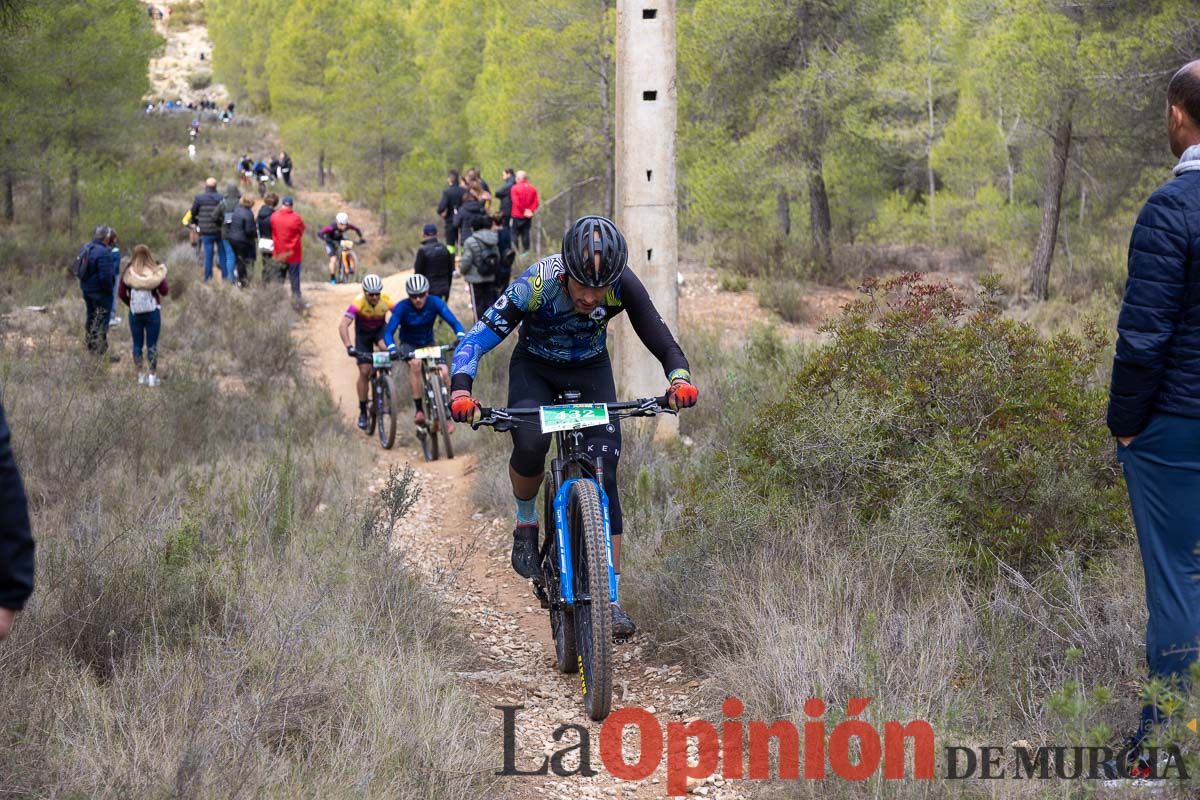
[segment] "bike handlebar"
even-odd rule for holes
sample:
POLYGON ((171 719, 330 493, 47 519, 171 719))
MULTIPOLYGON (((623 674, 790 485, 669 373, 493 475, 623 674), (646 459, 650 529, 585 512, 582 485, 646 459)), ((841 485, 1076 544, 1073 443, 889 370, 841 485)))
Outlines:
MULTIPOLYGON (((661 413, 678 414, 669 405, 669 396, 664 396, 602 404, 618 418, 643 417, 655 416, 661 413)), ((481 407, 479 420, 470 425, 476 430, 482 426, 494 427, 498 430, 508 430, 513 423, 528 423, 532 421, 520 418, 538 415, 542 407, 512 408, 481 407)))

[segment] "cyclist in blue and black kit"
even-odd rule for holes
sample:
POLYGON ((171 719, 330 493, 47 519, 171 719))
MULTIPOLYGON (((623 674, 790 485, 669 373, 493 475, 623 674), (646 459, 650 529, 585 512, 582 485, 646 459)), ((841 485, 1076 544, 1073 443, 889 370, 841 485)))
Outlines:
MULTIPOLYGON (((470 394, 480 359, 519 326, 521 331, 509 365, 508 407, 534 407, 552 403, 560 392, 571 388, 581 393, 580 402, 616 402, 613 373, 606 346, 606 328, 613 317, 626 311, 635 333, 662 365, 669 385, 668 399, 674 409, 693 406, 698 398, 685 356, 639 279, 628 267, 628 250, 623 236, 608 218, 588 215, 575 221, 564 236, 561 254, 552 255, 534 264, 514 281, 468 333, 454 357, 452 373, 452 416, 461 423, 477 421, 481 406, 470 394)), ((517 509, 511 563, 520 576, 531 579, 538 573, 538 521, 536 504, 551 436, 523 427, 514 427, 509 473, 517 509)), ((613 468, 604 470, 603 484, 609 500, 614 570, 620 573, 620 546, 623 524, 616 477, 621 445, 620 424, 614 420, 610 425, 586 429, 584 441, 588 451, 604 455, 613 468)), ((637 626, 616 604, 612 605, 614 639, 628 639, 637 626)))
MULTIPOLYGON (((416 349, 435 344, 433 329, 439 315, 454 330, 458 339, 462 340, 465 335, 463 327, 442 299, 429 294, 429 282, 424 275, 417 274, 408 278, 405 284, 407 299, 396 303, 391 310, 391 315, 384 333, 384 342, 391 352, 409 361, 410 386, 416 410, 415 423, 420 426, 426 421, 421 407, 422 387, 420 361, 410 357, 416 349), (399 343, 395 342, 399 331, 399 343)), ((441 368, 444 385, 449 383, 448 368, 443 364, 441 368)))

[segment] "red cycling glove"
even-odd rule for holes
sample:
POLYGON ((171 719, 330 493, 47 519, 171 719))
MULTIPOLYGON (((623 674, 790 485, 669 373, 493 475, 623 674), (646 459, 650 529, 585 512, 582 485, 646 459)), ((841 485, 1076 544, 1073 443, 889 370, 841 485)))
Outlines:
POLYGON ((479 419, 481 406, 471 395, 469 391, 463 390, 457 390, 452 393, 450 406, 453 419, 458 422, 467 423, 474 423, 479 419))
POLYGON ((698 389, 688 381, 678 377, 672 384, 668 392, 668 404, 672 409, 677 411, 682 408, 689 408, 697 404, 698 398, 698 389))

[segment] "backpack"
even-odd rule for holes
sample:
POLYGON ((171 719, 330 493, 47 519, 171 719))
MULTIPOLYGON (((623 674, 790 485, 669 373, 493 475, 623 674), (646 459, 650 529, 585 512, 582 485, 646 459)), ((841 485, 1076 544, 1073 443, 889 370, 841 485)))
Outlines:
POLYGON ((89 256, 90 242, 83 246, 75 258, 72 263, 72 274, 78 279, 82 281, 87 279, 91 273, 91 265, 89 256))
POLYGON ((143 314, 155 311, 158 307, 157 302, 151 290, 141 289, 131 289, 129 307, 132 314, 143 314))
POLYGON ((478 273, 481 277, 490 278, 496 275, 500 262, 500 257, 497 247, 491 246, 485 251, 482 259, 477 268, 478 273))

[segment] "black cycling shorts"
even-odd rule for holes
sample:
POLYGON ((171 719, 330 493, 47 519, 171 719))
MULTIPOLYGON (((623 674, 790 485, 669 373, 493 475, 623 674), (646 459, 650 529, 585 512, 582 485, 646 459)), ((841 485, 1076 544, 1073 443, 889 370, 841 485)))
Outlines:
MULTIPOLYGON (((513 354, 509 367, 508 407, 517 408, 553 404, 563 390, 573 389, 581 393, 580 402, 616 402, 616 393, 612 367, 607 354, 576 364, 555 365, 532 357, 518 350, 513 354)), ((604 461, 603 487, 609 499, 612 535, 622 535, 623 523, 616 478, 621 446, 620 421, 612 420, 608 426, 584 429, 584 446, 587 453, 604 461)), ((509 464, 520 475, 531 477, 543 473, 552 437, 528 425, 518 425, 511 429, 514 447, 509 464)))
POLYGON ((356 360, 358 364, 370 364, 374 362, 371 354, 376 348, 376 343, 383 343, 383 330, 382 330, 366 333, 356 330, 355 335, 355 349, 359 351, 359 355, 356 360))

